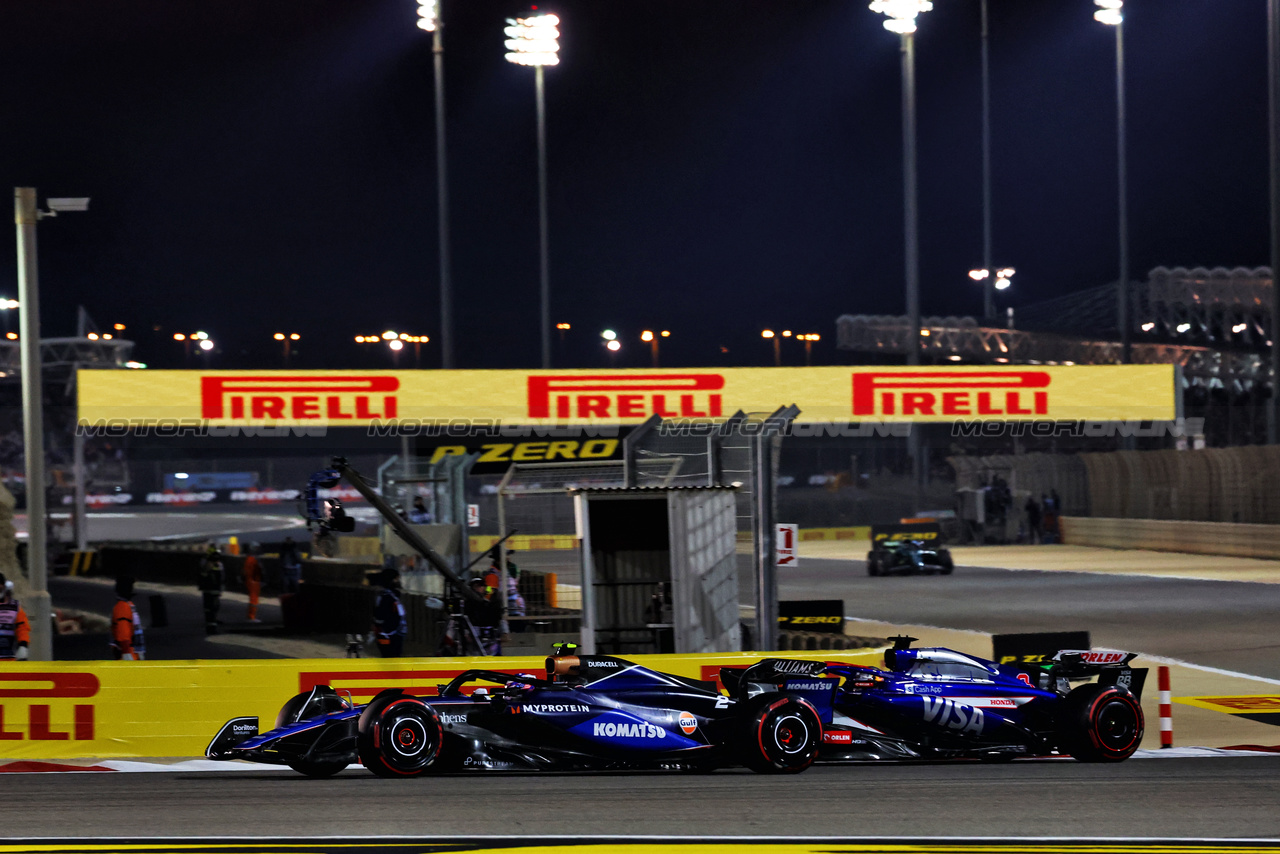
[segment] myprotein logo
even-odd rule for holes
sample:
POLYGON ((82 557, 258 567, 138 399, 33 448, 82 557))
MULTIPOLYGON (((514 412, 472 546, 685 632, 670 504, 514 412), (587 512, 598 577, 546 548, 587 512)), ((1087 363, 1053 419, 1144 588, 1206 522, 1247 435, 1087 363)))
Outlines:
POLYGON ((93 673, 19 671, 0 674, 0 723, 0 741, 18 740, 47 741, 71 740, 92 741, 95 736, 94 704, 73 704, 70 710, 63 705, 44 702, 26 703, 26 731, 9 728, 23 703, 10 703, 10 699, 18 700, 87 699, 96 696, 101 685, 93 673))
POLYGON ((653 415, 669 418, 721 417, 724 410, 722 396, 725 380, 723 374, 699 372, 639 375, 592 375, 566 374, 530 376, 527 380, 528 417, 540 419, 645 419, 653 415))
POLYGON ((1048 416, 1050 373, 1043 371, 952 371, 897 370, 856 372, 852 379, 852 413, 857 417, 944 416, 964 417, 983 416, 1003 417, 1048 416))
POLYGON ((397 394, 400 383, 396 377, 375 375, 361 376, 226 376, 217 375, 201 377, 201 400, 202 418, 210 420, 286 420, 339 422, 397 418, 399 408, 397 394))

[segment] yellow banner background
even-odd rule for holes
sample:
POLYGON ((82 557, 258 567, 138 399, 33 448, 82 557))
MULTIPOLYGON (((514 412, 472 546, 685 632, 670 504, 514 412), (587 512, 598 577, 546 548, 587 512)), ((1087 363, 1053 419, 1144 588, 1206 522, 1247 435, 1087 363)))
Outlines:
MULTIPOLYGON (((233 716, 258 715, 263 732, 272 727, 279 709, 289 698, 314 684, 330 684, 338 690, 350 690, 356 703, 366 702, 380 689, 396 686, 423 697, 435 694, 435 686, 472 667, 544 674, 544 656, 533 657, 418 659, 292 659, 270 660, 70 663, 6 663, 0 669, 0 758, 11 759, 179 757, 201 756, 218 728, 233 716)), ((753 664, 762 654, 639 655, 629 659, 664 672, 704 679, 721 666, 753 664)), ((848 652, 783 652, 784 657, 871 664, 880 662, 880 651, 848 652)))
POLYGON ((736 412, 769 412, 793 403, 802 411, 797 423, 1000 421, 1075 421, 1172 420, 1178 413, 1174 365, 1109 365, 1105 366, 727 368, 606 371, 250 371, 88 370, 79 372, 79 417, 82 423, 153 424, 171 422, 217 426, 364 426, 390 417, 431 423, 490 421, 508 425, 615 425, 639 423, 655 413, 672 418, 726 417, 736 412), (857 406, 855 389, 860 383, 871 408, 857 406))

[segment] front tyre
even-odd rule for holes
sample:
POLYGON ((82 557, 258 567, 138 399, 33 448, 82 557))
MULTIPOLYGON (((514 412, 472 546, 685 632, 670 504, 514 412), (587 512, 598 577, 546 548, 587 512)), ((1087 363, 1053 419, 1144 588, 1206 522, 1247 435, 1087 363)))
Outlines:
POLYGON ((869 576, 874 577, 881 575, 878 559, 873 553, 868 553, 866 561, 867 571, 869 576))
POLYGON ((757 696, 746 702, 743 714, 743 733, 740 748, 743 752, 743 763, 752 770, 761 773, 797 773, 806 769, 816 758, 821 743, 822 725, 816 710, 807 701, 794 697, 771 693, 757 696))
POLYGON ((1068 753, 1081 762, 1118 762, 1128 758, 1138 749, 1144 733, 1144 716, 1138 700, 1127 690, 1091 683, 1075 688, 1064 700, 1063 715, 1060 724, 1062 740, 1068 753))
POLYGON ((289 767, 299 773, 312 778, 325 778, 332 777, 346 768, 348 764, 346 761, 313 761, 300 760, 289 763, 289 767))
POLYGON ((390 778, 418 776, 436 769, 443 745, 443 728, 434 710, 420 699, 401 695, 376 700, 362 716, 362 725, 357 737, 358 754, 362 763, 377 776, 390 778))

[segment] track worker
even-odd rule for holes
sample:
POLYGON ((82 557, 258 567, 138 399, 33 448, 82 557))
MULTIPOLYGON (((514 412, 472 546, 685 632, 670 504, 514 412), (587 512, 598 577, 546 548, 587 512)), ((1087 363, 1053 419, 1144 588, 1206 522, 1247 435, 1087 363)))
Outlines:
POLYGON ((202 602, 205 620, 206 634, 217 634, 219 622, 217 618, 221 603, 221 597, 224 586, 224 569, 219 552, 212 544, 201 562, 197 588, 202 592, 202 602))
POLYGON ((382 657, 401 657, 403 650, 404 639, 407 634, 406 611, 399 597, 400 587, 400 575, 397 569, 387 568, 379 574, 377 583, 382 589, 375 604, 372 634, 382 657))
POLYGON ((19 601, 13 596, 14 584, 0 572, 0 582, 3 586, 0 596, 0 660, 26 660, 28 656, 30 632, 27 616, 19 601))
POLYGON ((251 623, 257 623, 261 622, 257 617, 258 608, 262 585, 263 577, 261 565, 256 556, 260 550, 259 543, 251 542, 248 546, 248 554, 245 559, 242 570, 243 581, 249 598, 247 617, 247 621, 251 623))
POLYGON ((476 631, 485 655, 501 655, 501 627, 503 612, 500 597, 496 595, 496 588, 486 585, 484 577, 477 576, 470 578, 469 585, 471 589, 482 601, 464 600, 464 613, 476 631))
POLYGON ((286 537, 280 551, 280 557, 283 575, 282 582, 282 594, 297 594, 300 588, 302 565, 296 544, 292 537, 286 537))
POLYGON ((145 643, 142 623, 132 599, 134 592, 134 578, 123 576, 116 580, 115 587, 117 598, 112 614, 111 625, 112 639, 110 644, 114 660, 143 660, 145 653, 145 643))

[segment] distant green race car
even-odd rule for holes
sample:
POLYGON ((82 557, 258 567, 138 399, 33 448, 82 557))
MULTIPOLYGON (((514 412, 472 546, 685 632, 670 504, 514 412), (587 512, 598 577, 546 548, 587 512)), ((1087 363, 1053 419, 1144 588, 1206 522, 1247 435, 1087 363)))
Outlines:
POLYGON ((911 539, 885 539, 874 543, 866 558, 868 576, 927 574, 950 575, 954 569, 953 559, 948 549, 940 544, 911 539))

